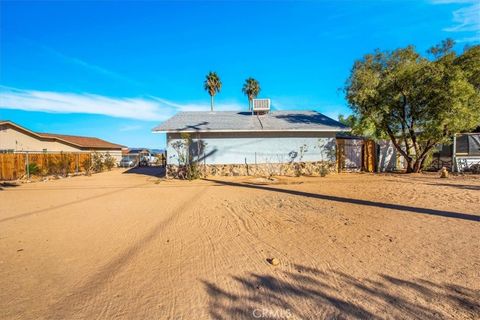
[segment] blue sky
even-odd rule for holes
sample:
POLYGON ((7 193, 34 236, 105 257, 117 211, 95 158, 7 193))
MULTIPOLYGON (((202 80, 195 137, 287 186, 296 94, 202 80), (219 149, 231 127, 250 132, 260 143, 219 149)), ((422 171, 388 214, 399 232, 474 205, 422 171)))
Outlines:
POLYGON ((393 49, 413 43, 421 53, 447 37, 455 39, 459 51, 466 45, 480 44, 480 2, 465 0, 407 1, 364 1, 272 1, 165 2, 161 1, 143 2, 106 1, 60 2, 0 2, 0 119, 9 119, 36 131, 95 136, 130 146, 160 148, 165 145, 165 136, 151 133, 151 128, 180 110, 209 110, 209 96, 203 89, 203 81, 208 70, 216 71, 222 79, 223 89, 216 99, 216 110, 246 110, 247 99, 241 92, 242 81, 251 76, 259 80, 262 88, 260 97, 271 98, 274 109, 298 109, 317 110, 335 118, 341 113, 348 114, 349 110, 340 90, 355 60, 377 48, 393 49))

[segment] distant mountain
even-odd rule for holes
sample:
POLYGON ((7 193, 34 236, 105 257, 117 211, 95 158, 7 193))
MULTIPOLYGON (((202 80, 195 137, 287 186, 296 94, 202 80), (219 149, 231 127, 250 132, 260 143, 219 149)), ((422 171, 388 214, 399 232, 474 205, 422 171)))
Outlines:
POLYGON ((150 149, 151 153, 154 154, 158 154, 165 153, 166 150, 164 149, 150 149))
POLYGON ((134 147, 136 148, 129 148, 128 151, 129 154, 137 154, 142 151, 145 150, 150 152, 150 153, 154 155, 162 153, 165 153, 165 149, 156 149, 144 148, 140 148, 134 147))

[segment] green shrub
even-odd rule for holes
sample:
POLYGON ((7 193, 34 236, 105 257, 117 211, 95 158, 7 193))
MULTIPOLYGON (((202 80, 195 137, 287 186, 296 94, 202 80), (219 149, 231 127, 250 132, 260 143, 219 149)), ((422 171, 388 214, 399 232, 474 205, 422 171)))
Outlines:
POLYGON ((321 177, 324 177, 328 175, 329 173, 328 164, 322 163, 319 168, 319 173, 321 177))
POLYGON ((106 169, 110 171, 115 165, 115 158, 112 156, 107 152, 105 155, 104 160, 104 166, 106 169))
POLYGON ((92 155, 92 170, 96 173, 101 172, 103 171, 105 166, 104 163, 104 155, 96 152, 95 151, 92 155))
POLYGON ((90 175, 91 174, 92 166, 92 161, 91 157, 87 157, 89 158, 85 158, 81 163, 81 167, 82 166, 84 170, 86 175, 90 175))
POLYGON ((27 173, 28 171, 30 175, 35 175, 40 172, 40 168, 38 167, 36 163, 29 163, 26 167, 27 173))

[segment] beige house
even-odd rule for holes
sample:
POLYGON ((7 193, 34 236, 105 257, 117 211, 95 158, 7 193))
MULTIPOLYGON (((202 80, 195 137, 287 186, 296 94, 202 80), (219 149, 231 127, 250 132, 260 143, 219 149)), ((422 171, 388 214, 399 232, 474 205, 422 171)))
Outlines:
POLYGON ((108 153, 114 157, 119 162, 122 156, 122 149, 127 148, 121 145, 112 143, 95 137, 89 137, 66 135, 34 132, 10 121, 4 121, 0 120, 0 152, 52 152, 91 152, 108 153))

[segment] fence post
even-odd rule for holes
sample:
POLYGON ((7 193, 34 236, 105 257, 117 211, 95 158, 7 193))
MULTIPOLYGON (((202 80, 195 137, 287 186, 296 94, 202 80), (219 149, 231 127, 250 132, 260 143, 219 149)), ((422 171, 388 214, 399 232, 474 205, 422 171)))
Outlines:
POLYGON ((343 155, 345 150, 344 147, 344 140, 338 139, 336 139, 337 155, 337 172, 340 173, 342 172, 343 166, 343 155))
POLYGON ((27 150, 26 155, 26 167, 27 179, 28 181, 30 177, 29 166, 29 155, 27 150))
POLYGON ((204 174, 205 178, 207 176, 206 173, 207 169, 206 168, 206 158, 205 153, 205 149, 204 147, 203 153, 204 169, 204 174))
POLYGON ((0 171, 1 177, 0 175, 0 180, 7 180, 5 179, 4 164, 5 160, 6 162, 6 157, 1 154, 0 155, 0 159, 1 159, 0 163, 1 167, 1 173, 0 171))
POLYGON ((76 174, 78 174, 79 168, 79 156, 80 156, 77 152, 76 157, 76 174))
POLYGON ((452 172, 456 172, 458 170, 457 166, 456 151, 456 134, 454 134, 453 137, 453 144, 452 159, 453 163, 452 164, 452 172))

